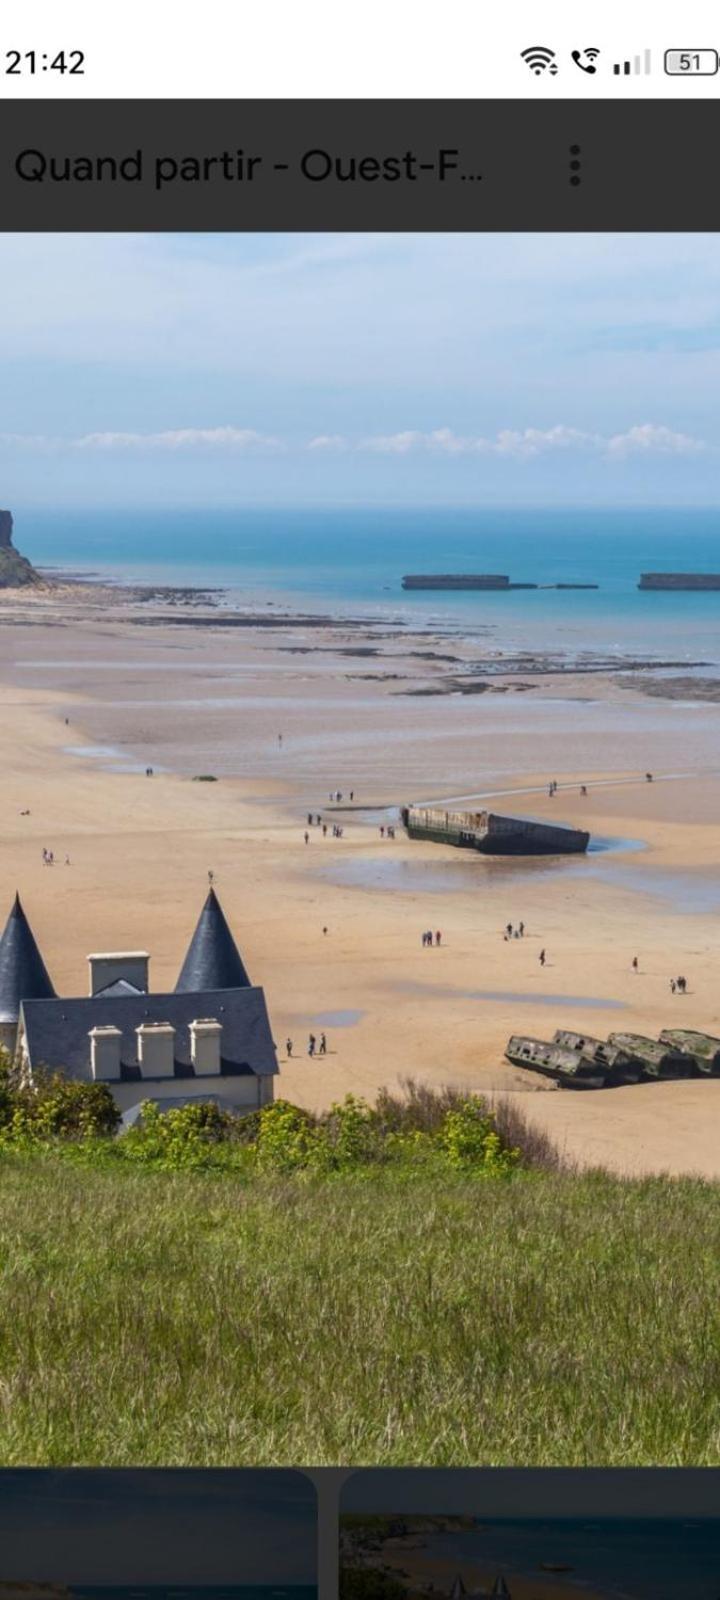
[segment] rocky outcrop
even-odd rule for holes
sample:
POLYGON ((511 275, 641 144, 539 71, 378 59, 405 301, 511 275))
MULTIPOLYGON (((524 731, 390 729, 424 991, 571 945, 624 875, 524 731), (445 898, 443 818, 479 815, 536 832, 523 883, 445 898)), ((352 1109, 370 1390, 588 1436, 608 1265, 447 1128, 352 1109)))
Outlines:
POLYGON ((22 587, 39 584, 43 581, 28 559, 23 556, 14 548, 12 540, 13 528, 13 518, 10 510, 0 510, 0 588, 22 587))

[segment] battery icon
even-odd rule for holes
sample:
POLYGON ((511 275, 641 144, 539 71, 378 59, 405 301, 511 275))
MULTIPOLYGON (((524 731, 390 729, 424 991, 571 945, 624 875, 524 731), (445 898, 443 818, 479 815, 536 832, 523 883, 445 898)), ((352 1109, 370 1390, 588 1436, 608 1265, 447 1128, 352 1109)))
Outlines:
POLYGON ((664 61, 664 69, 666 74, 671 75, 690 76, 713 75, 718 72, 718 52, 714 49, 672 49, 665 52, 664 61))

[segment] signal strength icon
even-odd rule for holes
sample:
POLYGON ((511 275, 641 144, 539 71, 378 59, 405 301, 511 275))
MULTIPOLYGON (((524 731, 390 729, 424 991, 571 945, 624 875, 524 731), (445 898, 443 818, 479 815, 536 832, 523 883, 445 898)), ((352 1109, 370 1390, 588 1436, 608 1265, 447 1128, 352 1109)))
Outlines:
POLYGON ((650 49, 645 49, 641 55, 636 55, 621 62, 614 63, 613 68, 614 75, 649 75, 652 70, 652 58, 650 49))
POLYGON ((521 52, 521 56, 533 74, 539 76, 547 72, 552 75, 556 74, 558 70, 554 50, 541 46, 533 46, 521 52))

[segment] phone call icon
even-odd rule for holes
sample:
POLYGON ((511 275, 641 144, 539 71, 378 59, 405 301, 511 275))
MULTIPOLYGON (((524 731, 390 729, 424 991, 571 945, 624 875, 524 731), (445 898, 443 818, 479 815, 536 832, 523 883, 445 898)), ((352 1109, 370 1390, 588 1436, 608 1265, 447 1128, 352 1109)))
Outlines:
POLYGON ((590 47, 583 50, 573 50, 571 53, 573 61, 582 71, 592 75, 596 73, 596 68, 595 63, 600 53, 599 49, 594 47, 590 47))

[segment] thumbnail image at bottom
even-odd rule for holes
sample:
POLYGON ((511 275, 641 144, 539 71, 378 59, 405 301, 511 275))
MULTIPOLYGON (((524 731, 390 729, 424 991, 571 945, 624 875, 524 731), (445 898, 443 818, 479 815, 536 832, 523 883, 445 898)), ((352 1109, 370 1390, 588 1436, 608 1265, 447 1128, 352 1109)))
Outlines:
POLYGON ((317 1600, 317 1509, 315 1487, 304 1474, 292 1471, 240 1471, 76 1470, 0 1470, 0 1600, 317 1600))
MULTIPOLYGON (((609 1515, 600 1474, 579 1473, 589 1481, 573 1514, 568 1514, 563 1494, 557 1494, 554 1511, 548 1515, 542 1501, 553 1498, 553 1491, 540 1495, 537 1510, 532 1492, 518 1495, 514 1505, 498 1507, 479 1487, 472 1510, 473 1493, 458 1492, 456 1510, 408 1510, 408 1498, 399 1494, 397 1511, 343 1510, 339 1521, 339 1600, 581 1600, 699 1600, 717 1600, 720 1565, 720 1520, 700 1504, 695 1514, 681 1505, 667 1514, 634 1514, 631 1492, 622 1514, 616 1504, 609 1515)), ((417 1478, 429 1477, 462 1478, 464 1474, 416 1474, 417 1478)), ((442 1507, 452 1503, 452 1491, 437 1496, 442 1507)), ((388 1495, 379 1497, 386 1508, 388 1495)))

